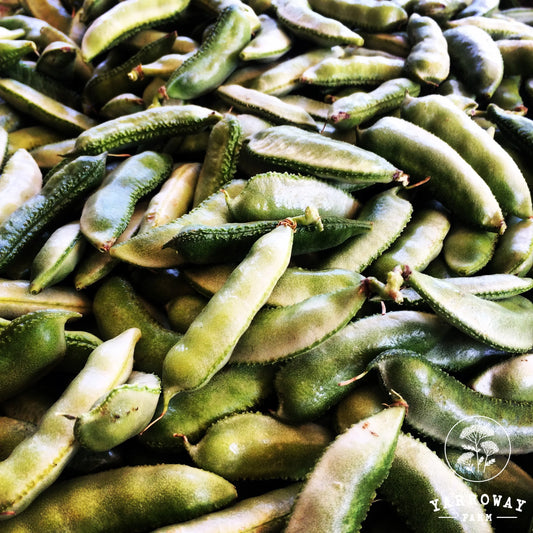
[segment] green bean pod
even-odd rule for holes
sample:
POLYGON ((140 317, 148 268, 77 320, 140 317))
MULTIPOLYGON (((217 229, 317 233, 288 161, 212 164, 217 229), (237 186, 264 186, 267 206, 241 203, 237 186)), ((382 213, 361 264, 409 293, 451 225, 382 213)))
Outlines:
POLYGON ((142 29, 167 22, 177 17, 189 5, 189 0, 180 0, 170 3, 159 0, 148 4, 142 0, 127 0, 126 4, 121 3, 114 6, 97 17, 89 26, 85 32, 81 44, 82 56, 87 63, 93 60, 96 56, 114 46, 142 29))
POLYGON ((431 132, 450 145, 467 161, 489 186, 504 212, 523 218, 533 215, 533 209, 530 190, 527 183, 519 168, 506 151, 486 132, 454 104, 443 96, 435 94, 416 98, 406 97, 401 108, 401 116, 413 123, 431 132))
POLYGON ((6 416, 0 416, 0 462, 7 458, 16 446, 23 440, 33 434, 36 428, 35 424, 29 422, 6 416))
POLYGON ((459 225, 453 225, 445 239, 443 245, 443 256, 446 263, 451 270, 458 275, 463 276, 470 276, 482 270, 491 260, 497 245, 498 237, 495 233, 485 231, 458 224, 459 225))
POLYGON ((170 155, 148 150, 128 157, 114 169, 106 175, 99 188, 95 191, 85 200, 80 218, 80 227, 83 234, 94 247, 101 251, 108 251, 128 225, 136 204, 141 197, 154 189, 169 177, 172 167, 172 159, 170 155))
POLYGON ((360 143, 365 149, 372 150, 391 161, 414 178, 423 179, 429 176, 429 180, 425 187, 459 218, 470 224, 501 234, 505 229, 505 222, 502 211, 493 193, 480 175, 446 142, 424 129, 404 119, 390 116, 382 118, 360 133, 360 143))
POLYGON ((23 40, 9 39, 7 40, 0 40, 0 68, 6 68, 17 62, 29 54, 37 52, 37 48, 34 42, 30 40, 23 40))
POLYGON ((91 154, 98 154, 120 148, 127 148, 134 144, 147 141, 164 139, 177 135, 201 131, 213 125, 221 118, 220 114, 205 107, 189 104, 191 105, 174 105, 153 107, 139 112, 109 120, 90 128, 77 136, 74 148, 68 155, 91 154))
POLYGON ((144 372, 154 372, 160 375, 164 358, 169 349, 180 339, 181 335, 165 327, 151 315, 146 303, 127 279, 119 276, 111 276, 104 280, 95 293, 93 300, 93 312, 102 339, 109 339, 132 327, 138 328, 142 335, 135 347, 135 369, 144 372))
POLYGON ((405 421, 419 432, 437 441, 453 448, 462 448, 464 444, 462 437, 451 430, 456 424, 470 417, 478 417, 487 418, 487 423, 480 420, 477 423, 494 428, 498 425, 504 429, 507 438, 499 439, 498 454, 503 455, 511 453, 518 454, 530 453, 532 446, 531 436, 533 429, 531 402, 521 402, 497 399, 474 391, 421 356, 409 350, 390 350, 384 352, 370 364, 370 368, 377 369, 385 387, 392 394, 398 394, 409 406, 405 421))
POLYGON ((438 85, 448 77, 450 70, 450 59, 447 42, 439 25, 433 18, 416 13, 412 13, 409 18, 407 25, 408 36, 412 46, 405 60, 405 69, 408 74, 421 83, 433 85, 438 85))
POLYGON ((293 229, 289 225, 281 224, 272 231, 258 238, 245 258, 239 264, 219 291, 213 296, 182 337, 168 352, 163 362, 163 413, 167 410, 170 399, 179 392, 194 389, 206 384, 227 362, 233 349, 259 309, 263 306, 274 286, 287 267, 290 259, 293 240, 293 229), (230 302, 239 302, 238 312, 231 307, 230 302), (206 327, 211 331, 213 335, 205 335, 206 327))
POLYGON ((503 59, 498 47, 495 42, 487 32, 478 27, 465 25, 451 28, 444 31, 444 36, 448 44, 448 51, 454 70, 474 91, 479 98, 487 100, 492 96, 503 77, 504 68, 503 59))
POLYGON ((491 533, 493 530, 483 507, 474 493, 439 456, 423 442, 408 434, 400 433, 388 477, 381 486, 380 492, 386 500, 392 502, 398 512, 415 532, 434 533, 491 533), (424 494, 420 499, 416 496, 424 494))
POLYGON ((442 249, 445 238, 450 228, 450 222, 448 216, 440 210, 428 208, 416 211, 413 217, 406 226, 402 234, 369 266, 369 273, 382 281, 386 281, 387 274, 396 267, 406 264, 410 264, 412 269, 423 270, 428 266, 431 261, 437 257, 442 249))
POLYGON ((229 210, 234 220, 243 222, 265 220, 280 220, 284 218, 300 216, 310 206, 316 209, 322 217, 335 216, 350 218, 355 214, 359 204, 351 195, 328 183, 313 177, 294 174, 275 172, 257 174, 248 180, 241 192, 234 196, 226 196, 229 210))
POLYGON ((401 77, 404 73, 405 60, 401 58, 378 56, 367 56, 354 54, 341 57, 334 57, 326 58, 306 70, 301 76, 302 83, 315 86, 332 87, 367 85, 378 85, 385 81, 401 77))
POLYGON ((393 2, 383 2, 372 0, 360 0, 356 1, 336 0, 326 2, 322 2, 318 0, 310 0, 310 6, 323 15, 334 18, 351 27, 355 27, 362 31, 375 32, 387 32, 392 31, 404 25, 408 17, 404 8, 393 2))
POLYGON ((468 17, 454 19, 447 22, 448 28, 454 28, 464 26, 473 26, 482 29, 486 32, 496 41, 503 39, 529 39, 533 38, 533 30, 528 24, 507 18, 488 16, 470 16, 468 17))
POLYGON ((235 5, 230 5, 221 12, 205 41, 200 46, 185 62, 172 73, 165 85, 167 94, 172 98, 189 100, 210 92, 221 84, 236 68, 240 61, 239 56, 242 49, 250 42, 252 35, 252 30, 247 12, 235 5))
POLYGON ((249 531, 255 531, 263 533, 274 533, 284 526, 292 510, 295 500, 302 486, 301 482, 296 482, 285 487, 272 490, 263 494, 246 498, 222 510, 207 514, 194 520, 157 529, 152 533, 200 533, 210 530, 222 533, 245 533, 249 531))
POLYGON ((80 259, 85 249, 85 242, 82 235, 79 222, 75 221, 61 226, 52 232, 50 236, 39 250, 33 259, 30 271, 30 293, 35 294, 40 292, 45 288, 57 284, 69 275, 74 270, 80 259))
POLYGON ((76 135, 96 125, 96 121, 90 117, 73 109, 25 84, 13 79, 5 78, 0 80, 0 96, 11 105, 22 112, 34 116, 38 121, 51 127, 67 135, 76 135))
POLYGON ((533 120, 529 117, 508 111, 502 109, 494 103, 490 103, 487 107, 487 118, 495 123, 501 133, 505 135, 523 151, 527 154, 531 154, 533 150, 533 120))
POLYGON ((314 119, 303 109, 298 106, 288 103, 273 95, 263 93, 260 91, 235 84, 220 85, 216 90, 216 94, 223 100, 236 108, 242 112, 255 114, 275 124, 286 124, 317 131, 318 127, 314 119))
POLYGON ((519 276, 527 276, 533 265, 533 219, 513 219, 509 221, 508 228, 498 241, 491 259, 487 266, 488 273, 502 273, 513 274, 519 276))
POLYGON ((276 415, 285 420, 298 422, 316 419, 323 415, 351 392, 355 384, 352 379, 365 371, 369 362, 385 349, 396 347, 401 348, 411 347, 426 352, 446 333, 445 323, 432 314, 414 311, 391 311, 385 314, 370 315, 351 322, 324 342, 300 357, 290 360, 277 371, 275 382, 275 388, 279 402, 276 415))
POLYGON ((142 433, 139 438, 142 443, 153 449, 168 450, 180 450, 183 446, 183 441, 178 435, 184 435, 190 443, 197 443, 213 423, 232 414, 256 408, 263 404, 272 391, 272 383, 274 372, 274 366, 248 365, 233 365, 226 367, 213 376, 212 380, 202 388, 177 395, 170 401, 167 413, 163 416, 159 422, 142 433))
POLYGON ((420 84, 407 78, 398 78, 383 82, 376 88, 370 91, 357 91, 351 94, 337 99, 331 104, 328 119, 332 121, 336 128, 343 129, 348 129, 363 123, 381 115, 391 112, 400 107, 406 94, 413 96, 418 96, 420 92, 420 84))
POLYGON ((197 205, 232 179, 237 169, 237 162, 243 140, 241 124, 237 117, 227 114, 211 129, 204 159, 198 175, 193 198, 193 206, 197 205))
POLYGON ((119 336, 98 346, 92 353, 84 367, 43 417, 37 431, 18 445, 8 458, 0 463, 0 471, 3 482, 0 494, 0 518, 6 520, 21 512, 29 506, 42 491, 54 482, 74 454, 77 448, 73 436, 73 427, 75 418, 84 411, 88 410, 99 397, 118 384, 125 381, 131 372, 134 346, 140 336, 140 330, 131 328, 119 336))
POLYGON ((159 377, 154 374, 133 371, 130 375, 127 382, 114 388, 96 402, 89 411, 83 413, 77 417, 74 426, 74 434, 77 441, 82 447, 95 451, 106 451, 137 435, 150 421, 155 412, 161 390, 159 377))
POLYGON ((371 232, 354 237, 341 245, 319 261, 321 268, 340 268, 358 272, 362 272, 388 248, 399 236, 411 218, 413 210, 412 204, 400 194, 400 187, 394 187, 371 197, 362 207, 357 220, 371 222, 372 226, 371 232))
POLYGON ((12 154, 4 164, 0 178, 0 221, 4 221, 13 211, 19 207, 27 200, 36 194, 39 193, 42 187, 42 173, 36 161, 26 149, 19 149, 12 154))
POLYGON ((533 307, 529 305, 529 301, 519 296, 513 297, 519 299, 513 301, 509 299, 497 301, 486 300, 478 296, 471 294, 446 282, 420 272, 412 271, 407 267, 404 271, 404 276, 408 281, 409 285, 415 289, 439 316, 453 324, 457 328, 473 337, 493 347, 515 353, 526 352, 533 348, 533 331, 529 327, 529 323, 533 321, 533 307))
POLYGON ((285 0, 273 0, 272 4, 274 8, 276 16, 280 23, 287 28, 293 34, 304 39, 309 40, 321 46, 331 46, 345 44, 352 44, 356 46, 362 46, 364 41, 360 35, 352 30, 337 19, 322 15, 312 9, 308 1, 304 0, 291 1, 285 0))
POLYGON ((74 531, 82 529, 90 533, 103 533, 110 531, 126 533, 135 529, 149 530, 177 522, 189 520, 229 505, 236 497, 236 489, 232 484, 217 475, 184 464, 162 464, 158 465, 127 466, 75 477, 53 487, 40 498, 22 515, 2 524, 7 531, 30 532, 42 526, 51 531, 74 531))
POLYGON ((352 320, 367 299, 362 285, 354 285, 334 292, 315 295, 292 305, 261 310, 256 315, 247 329, 237 343, 229 359, 229 363, 268 364, 288 359, 307 352, 326 340, 352 320), (269 342, 269 339, 276 339, 276 342, 269 342))
POLYGON ((483 394, 499 398, 517 401, 533 401, 533 388, 531 385, 533 366, 532 367, 533 359, 530 354, 524 354, 511 357, 488 367, 477 374, 469 381, 469 386, 473 389, 483 394))
POLYGON ((341 533, 346 533, 359 530, 374 498, 376 489, 382 484, 387 475, 392 463, 396 444, 405 413, 405 407, 390 407, 355 424, 337 436, 335 440, 328 446, 309 475, 295 503, 289 522, 285 531, 289 533, 298 533, 312 530, 319 532, 333 531, 341 533))
POLYGON ((284 125, 267 128, 250 137, 244 145, 242 152, 242 166, 250 166, 250 170, 266 171, 275 169, 309 175, 341 182, 353 183, 362 186, 397 181, 404 184, 409 177, 389 161, 373 152, 347 142, 329 138, 315 132, 307 132, 293 126, 284 125))
POLYGON ((282 56, 289 51, 292 45, 292 39, 290 35, 285 32, 278 21, 265 13, 261 13, 258 17, 260 21, 260 29, 250 42, 242 49, 239 55, 240 59, 244 61, 274 61, 282 56))
POLYGON ((291 425, 281 422, 271 416, 256 412, 234 414, 212 424, 200 441, 194 445, 186 442, 186 448, 195 464, 199 467, 218 474, 229 480, 250 479, 280 479, 301 480, 309 473, 331 439, 331 434, 325 427, 314 423, 291 425))
POLYGON ((10 398, 30 385, 51 370, 56 363, 64 356, 66 348, 65 339, 65 324, 67 320, 81 316, 75 312, 56 310, 42 310, 25 314, 11 321, 0 333, 1 360, 0 358, 2 379, 0 383, 0 401, 10 398))
MULTIPOLYGON (((274 287, 266 303, 272 306, 278 306, 291 305, 314 295, 337 290, 360 282, 364 276, 352 271, 334 268, 328 269, 308 269, 300 267, 288 267, 274 287)), ((222 264, 204 267, 188 267, 183 270, 184 275, 189 283, 202 294, 209 297, 221 287, 234 268, 233 264, 222 264)))
POLYGON ((340 46, 333 46, 313 49, 285 60, 278 64, 271 67, 252 81, 249 87, 267 94, 279 96, 285 95, 302 85, 300 80, 303 72, 326 57, 335 56, 341 56, 344 52, 340 46))
POLYGON ((176 40, 176 33, 166 33, 157 40, 147 44, 136 53, 121 63, 109 69, 102 72, 95 72, 83 87, 83 96, 84 100, 88 106, 100 107, 114 97, 122 93, 132 92, 137 93, 137 89, 144 88, 149 82, 141 79, 132 80, 126 75, 130 70, 140 64, 154 61, 162 55, 170 52, 176 40))
POLYGON ((55 217, 62 213, 87 193, 96 187, 103 179, 105 168, 106 154, 95 156, 82 156, 66 159, 51 170, 45 178, 45 184, 40 192, 29 199, 9 216, 0 226, 0 269, 5 269, 21 250, 26 243, 35 236, 55 217))
MULTIPOLYGON (((228 222, 230 218, 224 192, 218 191, 210 196, 189 212, 168 223, 149 229, 120 244, 116 244, 110 248, 110 255, 126 262, 146 267, 161 268, 167 268, 181 264, 183 260, 176 251, 170 248, 164 248, 165 244, 183 228, 190 224, 198 224, 215 225, 228 222)), ((227 194, 238 194, 246 183, 242 180, 233 180, 224 187, 227 194)))
POLYGON ((502 56, 504 64, 504 76, 521 76, 528 77, 532 75, 531 64, 531 60, 533 52, 533 41, 530 39, 501 39, 496 43, 502 56))
MULTIPOLYGON (((255 240, 260 236, 275 228, 279 220, 266 221, 240 222, 227 223, 217 226, 206 226, 192 225, 183 229, 166 245, 175 248, 186 261, 193 264, 208 264, 242 260, 255 240)), ((297 225, 294 236, 292 256, 311 253, 335 247, 351 237, 371 230, 371 224, 352 219, 337 217, 320 218, 319 229, 313 225, 297 225)))

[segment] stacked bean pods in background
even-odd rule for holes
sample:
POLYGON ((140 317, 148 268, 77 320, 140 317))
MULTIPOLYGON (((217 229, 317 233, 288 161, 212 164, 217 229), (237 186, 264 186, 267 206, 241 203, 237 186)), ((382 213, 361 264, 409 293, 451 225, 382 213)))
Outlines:
POLYGON ((533 117, 533 9, 504 0, 150 0, 2 0, 0 8, 0 532, 241 532, 531 532, 533 525, 533 204, 533 117))

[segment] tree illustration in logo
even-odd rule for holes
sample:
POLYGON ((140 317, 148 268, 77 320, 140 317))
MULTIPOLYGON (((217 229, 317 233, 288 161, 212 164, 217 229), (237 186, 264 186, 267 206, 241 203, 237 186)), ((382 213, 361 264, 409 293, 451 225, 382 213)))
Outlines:
POLYGON ((485 472, 486 468, 495 462, 495 459, 490 457, 499 451, 497 444, 489 438, 495 434, 493 430, 480 424, 472 424, 464 428, 459 435, 461 439, 469 442, 461 446, 463 450, 469 450, 459 456, 456 462, 457 466, 461 466, 466 469, 472 471, 485 472))

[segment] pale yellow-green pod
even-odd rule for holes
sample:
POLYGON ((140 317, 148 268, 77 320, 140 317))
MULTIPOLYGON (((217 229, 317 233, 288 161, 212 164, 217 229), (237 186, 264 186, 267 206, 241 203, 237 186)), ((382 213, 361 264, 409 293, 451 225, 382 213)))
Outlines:
POLYGON ((96 401, 114 387, 126 381, 132 372, 134 347, 141 335, 139 328, 130 328, 112 339, 99 345, 91 354, 85 366, 71 382, 60 397, 44 415, 36 432, 17 446, 6 460, 0 462, 0 476, 2 483, 0 490, 0 519, 8 519, 21 512, 33 502, 36 497, 56 480, 78 449, 74 439, 74 425, 77 418, 92 407, 96 401))
POLYGON ((31 267, 31 272, 30 293, 37 294, 45 288, 56 284, 61 281, 73 271, 81 258, 86 246, 86 242, 81 232, 79 221, 75 221, 64 225, 56 229, 50 236, 38 252, 34 258, 31 267))
POLYGON ((149 204, 142 221, 139 230, 139 234, 151 228, 156 227, 172 222, 188 212, 191 206, 197 181, 201 167, 200 163, 192 162, 173 165, 174 167, 169 178, 163 184, 158 193, 153 196, 149 204))
POLYGON ((0 177, 0 223, 4 221, 7 217, 28 199, 39 192, 42 187, 42 173, 38 165, 34 159, 26 149, 21 148, 15 151, 7 161, 0 177))
POLYGON ((133 370, 127 382, 114 388, 97 401, 93 407, 78 417, 74 426, 74 433, 78 442, 85 448, 95 451, 107 451, 140 433, 149 423, 155 412, 161 390, 161 380, 157 375, 133 370))

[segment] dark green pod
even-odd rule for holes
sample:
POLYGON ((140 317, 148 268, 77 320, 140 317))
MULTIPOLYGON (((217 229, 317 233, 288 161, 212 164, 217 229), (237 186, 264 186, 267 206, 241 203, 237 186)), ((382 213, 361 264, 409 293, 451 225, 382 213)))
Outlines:
POLYGON ((533 403, 497 399, 474 391, 415 352, 408 350, 389 350, 384 352, 371 363, 370 367, 378 370, 385 387, 392 396, 399 395, 409 406, 406 421, 424 435, 453 448, 461 448, 466 444, 461 432, 452 431, 458 424, 476 418, 471 424, 479 424, 494 432, 499 427, 503 432, 498 439, 498 455, 530 453, 533 447, 533 403))
POLYGON ((38 234, 44 227, 76 202, 83 198, 103 180, 105 169, 106 153, 96 156, 82 156, 66 159, 50 170, 45 179, 45 184, 40 193, 31 198, 9 216, 0 226, 0 269, 5 269, 29 241, 38 234))
POLYGON ((64 325, 68 319, 81 316, 77 313, 55 310, 43 310, 25 314, 15 319, 2 329, 0 335, 0 373, 2 377, 0 383, 0 402, 22 391, 46 373, 65 355, 66 347, 64 325))
POLYGON ((220 85, 235 69, 239 63, 239 55, 242 49, 250 42, 252 35, 252 30, 249 17, 245 9, 230 5, 221 12, 210 32, 208 37, 201 45, 197 51, 175 70, 165 84, 166 91, 171 98, 189 100, 211 91, 220 85))
POLYGON ((515 144, 527 155, 533 154, 533 121, 531 118, 512 112, 504 110, 492 103, 487 106, 487 118, 495 123, 502 134, 506 136, 515 144))
POLYGON ((145 302, 140 298, 131 284, 125 279, 117 276, 113 276, 105 280, 99 287, 93 298, 93 311, 102 339, 109 339, 132 326, 141 329, 142 336, 135 348, 135 368, 141 371, 154 372, 161 375, 162 363, 167 351, 181 338, 180 334, 166 328, 152 316, 145 302))
MULTIPOLYGON (((234 262, 243 258, 257 238, 271 230, 280 222, 273 220, 269 221, 237 222, 224 224, 217 226, 206 226, 192 225, 182 230, 166 245, 176 249, 188 263, 201 264, 220 263, 228 261, 234 262)), ((315 252, 335 247, 351 237, 371 230, 372 224, 357 220, 340 217, 327 217, 321 219, 322 230, 312 225, 304 225, 298 224, 295 231, 292 255, 297 255, 315 252)))
POLYGON ((247 411, 259 407, 272 392, 273 378, 275 367, 271 366, 249 365, 235 365, 226 367, 213 376, 212 380, 203 387, 194 391, 184 392, 173 397, 169 403, 168 410, 158 423, 150 427, 139 436, 140 441, 151 448, 166 450, 180 450, 183 446, 183 441, 179 435, 185 435, 190 443, 196 443, 203 435, 211 424, 234 413, 247 411))

